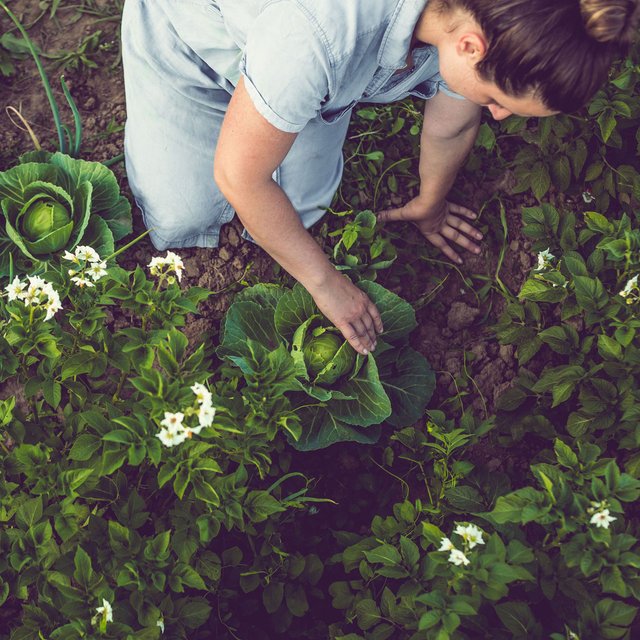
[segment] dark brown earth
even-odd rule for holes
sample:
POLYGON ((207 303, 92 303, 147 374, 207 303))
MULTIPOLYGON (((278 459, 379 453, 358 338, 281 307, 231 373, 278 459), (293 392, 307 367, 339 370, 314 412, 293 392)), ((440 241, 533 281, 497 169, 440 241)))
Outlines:
MULTIPOLYGON (((415 264, 416 278, 395 283, 392 275, 382 274, 379 280, 416 305, 419 325, 412 339, 413 345, 428 358, 437 374, 437 388, 431 407, 448 411, 470 406, 480 418, 494 413, 495 400, 514 378, 517 368, 512 348, 499 345, 487 328, 496 320, 504 304, 503 297, 492 293, 482 301, 461 277, 470 278, 479 289, 477 277, 494 278, 500 247, 490 231, 480 256, 465 254, 465 264, 458 270, 434 253, 429 254, 445 263, 436 267, 424 260, 415 264)), ((53 21, 34 0, 16 0, 9 5, 29 30, 30 35, 41 51, 53 54, 62 50, 73 50, 98 28, 102 31, 100 48, 91 56, 98 68, 67 68, 65 75, 82 117, 84 136, 80 157, 105 162, 123 153, 123 129, 126 117, 118 38, 120 1, 92 0, 84 5, 92 8, 92 13, 79 13, 76 5, 60 6, 53 21)), ((186 267, 183 285, 198 285, 220 293, 203 304, 201 316, 189 319, 186 330, 190 335, 215 334, 220 319, 243 280, 250 283, 277 278, 279 269, 264 251, 239 237, 243 228, 237 218, 224 228, 219 249, 180 249, 186 267)), ((28 57, 17 63, 17 73, 9 78, 2 78, 0 141, 0 170, 10 167, 19 155, 33 148, 29 135, 11 120, 5 110, 12 105, 29 124, 45 149, 55 150, 57 140, 49 107, 33 60, 28 57)), ((533 263, 530 245, 519 233, 519 208, 506 212, 509 223, 508 246, 500 273, 501 280, 515 293, 533 263)), ((485 200, 497 192, 508 193, 509 175, 481 187, 459 181, 459 188, 467 205, 479 210, 485 200)), ((122 265, 127 268, 144 265, 158 252, 144 239, 124 255, 122 265)), ((72 123, 71 114, 65 103, 58 80, 60 71, 52 60, 44 60, 64 122, 72 123)), ((481 461, 497 459, 489 438, 475 448, 475 456, 481 461)), ((394 225, 394 231, 405 241, 424 244, 408 226, 394 225)), ((112 166, 124 193, 130 196, 123 161, 112 166)), ((500 228, 499 222, 485 217, 479 222, 483 231, 500 228)), ((141 233, 144 229, 139 214, 134 210, 134 232, 141 233)), ((404 200, 401 195, 379 200, 383 207, 404 200)), ((324 223, 337 226, 328 213, 324 223)), ((365 196, 360 208, 371 207, 365 196)), ((3 15, 0 24, 7 28, 8 22, 3 15)), ((323 240, 315 229, 319 243, 323 240)))

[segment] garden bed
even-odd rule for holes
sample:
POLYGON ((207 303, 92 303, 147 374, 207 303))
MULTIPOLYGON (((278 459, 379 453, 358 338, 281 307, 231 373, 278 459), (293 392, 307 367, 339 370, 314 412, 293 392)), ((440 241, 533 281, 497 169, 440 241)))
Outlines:
MULTIPOLYGON (((632 503, 638 498, 640 469, 633 403, 639 398, 636 325, 619 296, 619 280, 638 271, 640 182, 635 144, 640 113, 637 95, 638 71, 630 61, 619 65, 612 84, 591 113, 546 125, 514 119, 499 126, 487 122, 454 191, 456 200, 481 212, 479 226, 485 235, 481 255, 466 255, 460 268, 435 253, 410 225, 390 224, 373 235, 396 260, 370 278, 411 304, 418 322, 408 344, 430 363, 436 384, 425 414, 412 424, 384 424, 377 444, 341 442, 317 451, 296 451, 284 422, 260 415, 256 388, 266 381, 225 371, 210 387, 229 404, 217 408, 223 429, 246 431, 197 454, 221 462, 217 485, 204 469, 196 480, 155 485, 160 449, 147 448, 147 458, 116 465, 85 490, 67 492, 91 505, 109 504, 89 526, 96 539, 109 540, 113 557, 92 544, 83 527, 64 527, 56 514, 57 574, 51 577, 55 553, 27 566, 43 580, 16 579, 18 560, 0 570, 8 595, 0 613, 0 638, 75 638, 90 627, 100 637, 160 638, 157 621, 167 620, 167 638, 445 638, 578 637, 633 638, 639 624, 633 622, 640 591, 637 508, 632 503), (438 551, 445 532, 470 555, 474 532, 457 539, 453 525, 485 522, 486 556, 474 559, 474 580, 467 584, 438 551), (106 585, 118 596, 121 628, 90 621, 106 585), (612 543, 609 525, 587 527, 583 515, 597 496, 621 525, 612 543), (144 558, 133 537, 151 539, 169 526, 173 568, 155 562, 170 555, 158 538, 144 558), (82 541, 82 555, 66 549, 62 531, 82 541), (245 413, 233 417, 234 387, 245 399, 245 413), (69 599, 58 620, 48 621, 58 597, 69 599), (540 266, 539 253, 551 247, 558 261, 540 266), (584 214, 591 209, 606 213, 615 226, 584 214), (599 562, 597 548, 621 549, 599 562), (585 140, 589 155, 581 160, 578 140, 585 140), (608 292, 587 288, 601 278, 608 292)), ((122 194, 132 202, 122 159, 125 106, 118 38, 121 1, 39 2, 16 0, 8 3, 39 48, 65 122, 73 122, 57 77, 63 72, 84 126, 80 158, 110 164, 122 194)), ((383 209, 407 201, 416 191, 419 103, 376 108, 363 105, 352 123, 345 152, 350 158, 340 192, 312 234, 334 260, 355 255, 361 277, 371 256, 371 238, 352 226, 359 211, 383 209), (356 233, 355 243, 344 249, 348 232, 356 233)), ((218 351, 231 305, 252 286, 269 281, 287 288, 293 284, 264 251, 242 238, 238 218, 224 227, 219 248, 176 250, 183 262, 180 290, 209 292, 172 308, 181 320, 174 329, 188 338, 187 354, 199 353, 217 367, 226 357, 218 351)), ((53 412, 49 426, 31 416, 31 407, 50 401, 44 388, 33 394, 16 373, 0 384, 0 417, 7 474, 18 477, 27 460, 44 470, 38 442, 64 458, 80 434, 103 433, 120 409, 76 424, 70 412, 84 410, 80 402, 53 412), (16 398, 16 426, 11 426, 10 398, 16 398), (19 465, 10 454, 25 445, 19 465)), ((6 63, 1 106, 17 108, 45 150, 56 151, 56 131, 32 57, 0 50, 6 63)), ((116 390, 104 383, 115 399, 134 374, 141 381, 130 397, 166 376, 137 410, 160 415, 162 389, 173 389, 170 373, 152 358, 146 373, 105 365, 103 379, 123 377, 116 390)), ((145 327, 121 273, 118 285, 102 292, 110 301, 102 323, 111 334, 145 327)), ((0 131, 0 172, 34 147, 30 136, 6 117, 0 131)), ((117 258, 123 271, 145 270, 157 252, 145 237, 117 258)), ((62 503, 62 496, 40 488, 33 471, 27 474, 29 494, 62 503)), ((16 505, 6 501, 3 522, 16 531, 16 505)), ((134 205, 133 231, 118 247, 145 231, 134 205)), ((164 343, 159 329, 156 343, 138 345, 140 356, 164 343)), ((19 544, 5 533, 5 552, 19 544)), ((73 517, 90 522, 89 514, 81 509, 73 517)))

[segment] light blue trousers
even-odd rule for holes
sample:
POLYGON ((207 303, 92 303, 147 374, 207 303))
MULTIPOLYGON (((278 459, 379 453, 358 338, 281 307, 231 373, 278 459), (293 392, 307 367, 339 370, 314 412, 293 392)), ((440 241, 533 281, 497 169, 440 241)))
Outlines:
MULTIPOLYGON (((190 13, 190 0, 126 0, 122 23, 122 47, 127 113, 125 132, 125 158, 128 180, 155 249, 218 246, 221 225, 231 220, 235 212, 214 183, 213 163, 217 139, 231 95, 210 63, 216 57, 211 42, 207 41, 207 16, 214 20, 214 13, 190 13), (187 18, 199 21, 193 30, 187 18)), ((349 121, 349 112, 338 121, 327 125, 319 119, 310 122, 298 135, 288 155, 274 174, 274 178, 288 196, 307 229, 324 215, 323 207, 328 207, 339 185, 343 167, 342 149, 349 121)), ((194 9, 203 8, 200 2, 192 4, 194 9)), ((219 26, 211 25, 212 33, 219 26)))

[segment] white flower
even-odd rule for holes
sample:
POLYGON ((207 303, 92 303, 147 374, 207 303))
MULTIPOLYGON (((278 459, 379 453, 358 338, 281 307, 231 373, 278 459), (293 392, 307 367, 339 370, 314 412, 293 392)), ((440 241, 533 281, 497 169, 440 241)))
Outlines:
POLYGON ((164 621, 163 619, 158 619, 156 625, 159 626, 161 629, 161 633, 164 633, 165 630, 164 621))
POLYGON ((594 513, 590 520, 590 524, 594 524, 598 527, 608 529, 610 523, 617 519, 616 517, 610 516, 610 513, 608 509, 602 509, 604 510, 594 513))
POLYGON ((20 282, 19 278, 15 277, 12 283, 5 288, 9 301, 20 300, 27 306, 31 305, 44 308, 47 312, 45 320, 50 320, 62 307, 59 295, 52 285, 38 276, 28 276, 28 284, 25 282, 20 282))
POLYGON ((208 390, 203 384, 196 382, 190 388, 196 396, 196 399, 199 404, 211 404, 212 396, 208 390))
POLYGON ((27 285, 25 282, 21 282, 18 276, 16 276, 11 284, 8 285, 5 289, 8 295, 8 301, 13 301, 21 297, 22 294, 27 285))
POLYGON ((596 199, 589 191, 584 191, 582 194, 583 201, 588 204, 592 202, 596 199))
POLYGON ((81 260, 87 260, 90 262, 100 262, 101 260, 99 255, 92 247, 88 246, 77 246, 75 252, 76 257, 81 260))
MULTIPOLYGON (((175 272, 178 280, 181 280, 184 265, 180 256, 168 250, 166 257, 157 256, 152 258, 150 263, 147 265, 152 275, 160 275, 166 272, 161 267, 167 267, 166 273, 175 272)), ((170 279, 168 279, 170 284, 170 279)))
POLYGON ((568 640, 580 640, 580 637, 574 632, 570 630, 568 630, 567 637, 568 640))
POLYGON ((40 289, 30 288, 27 291, 20 295, 20 299, 23 301, 26 306, 33 305, 40 305, 40 289))
POLYGON ((185 429, 186 437, 190 439, 193 434, 198 435, 203 427, 201 424, 200 426, 194 427, 185 427, 185 429))
POLYGON ((71 277, 71 281, 75 283, 78 287, 82 288, 86 287, 90 288, 91 287, 95 287, 95 284, 94 284, 89 280, 85 278, 79 276, 71 277))
POLYGON ((103 606, 97 607, 96 610, 96 614, 91 621, 94 625, 98 620, 104 616, 104 619, 108 622, 113 622, 113 614, 111 604, 107 600, 103 598, 103 606))
POLYGON ((159 266, 163 266, 165 264, 165 260, 163 257, 157 256, 152 258, 150 263, 147 265, 149 269, 153 272, 154 269, 159 266))
POLYGON ((467 565, 471 562, 462 551, 456 549, 452 549, 450 554, 448 560, 452 563, 456 565, 467 565))
POLYGON ((62 308, 62 305, 58 293, 54 291, 52 295, 49 296, 49 300, 45 303, 44 307, 47 312, 45 320, 50 320, 55 314, 58 311, 62 308))
POLYGON ((167 252, 166 260, 167 262, 175 272, 177 277, 179 281, 181 281, 182 273, 184 269, 184 265, 182 260, 180 256, 170 251, 167 252))
POLYGON ((199 423, 201 427, 209 427, 212 425, 216 410, 211 404, 207 403, 203 403, 200 408, 198 415, 199 423))
POLYGON ((538 253, 537 260, 538 260, 537 267, 538 270, 543 269, 551 265, 551 260, 556 257, 550 253, 549 249, 547 249, 538 253))
POLYGON ((175 413, 167 412, 165 411, 164 415, 164 419, 159 423, 165 427, 169 430, 175 433, 183 426, 184 414, 179 412, 175 413))
POLYGON ((628 280, 623 290, 619 292, 619 295, 625 298, 631 294, 633 289, 638 286, 638 274, 632 278, 628 280))
POLYGON ((175 430, 162 429, 156 436, 158 437, 165 446, 170 447, 180 444, 188 437, 187 433, 184 429, 179 431, 175 430))
POLYGON ((73 262, 77 264, 79 263, 79 261, 78 257, 74 254, 69 252, 70 251, 65 251, 62 257, 64 259, 73 262))
POLYGON ((95 281, 97 281, 107 274, 106 267, 106 262, 94 262, 87 270, 87 272, 91 278, 95 281))
POLYGON ((441 540, 441 545, 438 551, 450 551, 456 548, 454 546, 453 544, 449 538, 445 537, 441 540))
POLYGON ((484 544, 482 537, 482 531, 478 527, 473 524, 469 524, 466 526, 458 524, 454 532, 462 537, 464 541, 468 543, 470 549, 479 544, 484 544))

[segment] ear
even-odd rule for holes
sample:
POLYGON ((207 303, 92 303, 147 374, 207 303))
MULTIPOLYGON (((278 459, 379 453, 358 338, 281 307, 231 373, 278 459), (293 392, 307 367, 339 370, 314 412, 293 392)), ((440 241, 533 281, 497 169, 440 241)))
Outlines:
POLYGON ((488 44, 482 32, 470 31, 461 34, 456 43, 456 50, 459 55, 467 59, 473 66, 485 56, 488 46, 488 44))

